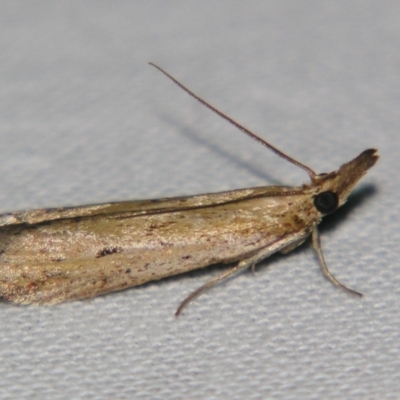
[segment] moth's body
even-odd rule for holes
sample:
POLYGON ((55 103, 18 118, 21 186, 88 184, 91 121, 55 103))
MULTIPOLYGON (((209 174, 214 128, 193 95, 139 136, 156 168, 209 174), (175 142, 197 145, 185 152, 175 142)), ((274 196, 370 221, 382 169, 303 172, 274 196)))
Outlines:
POLYGON ((334 211, 344 203, 355 184, 378 159, 375 149, 366 150, 334 172, 318 175, 308 167, 283 153, 201 99, 160 68, 155 66, 193 97, 247 134, 285 159, 306 171, 311 179, 311 184, 298 187, 261 187, 187 197, 102 204, 77 207, 16 212, 0 215, 0 297, 17 304, 55 304, 63 301, 88 298, 109 292, 123 289, 217 263, 239 262, 236 266, 201 287, 182 302, 176 314, 192 299, 206 289, 239 271, 249 268, 277 251, 288 252, 299 246, 310 234, 324 274, 336 285, 354 294, 360 294, 344 286, 333 277, 325 263, 319 241, 317 226, 323 216, 334 211))
POLYGON ((292 242, 292 236, 307 227, 301 236, 308 236, 321 217, 311 201, 316 188, 301 188, 263 187, 221 193, 157 200, 115 203, 73 208, 31 211, 0 216, 0 223, 15 221, 10 225, 0 228, 0 295, 10 301, 23 304, 38 303, 52 304, 68 300, 91 297, 105 293, 134 286, 216 263, 226 263, 244 259, 254 254, 260 249, 280 241, 282 249, 292 242))

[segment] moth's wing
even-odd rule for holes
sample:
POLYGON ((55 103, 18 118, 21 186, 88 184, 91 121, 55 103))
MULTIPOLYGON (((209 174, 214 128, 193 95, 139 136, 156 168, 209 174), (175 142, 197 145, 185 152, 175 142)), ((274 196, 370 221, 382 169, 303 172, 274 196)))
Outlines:
POLYGON ((247 200, 253 198, 281 195, 286 192, 291 194, 302 189, 277 186, 267 186, 265 187, 260 187, 191 196, 156 199, 152 200, 125 201, 81 206, 43 209, 24 211, 19 211, 0 215, 0 226, 7 226, 17 224, 33 224, 48 221, 70 218, 77 218, 104 215, 108 215, 123 214, 132 217, 142 215, 147 215, 171 212, 181 210, 187 210, 208 207, 247 200))

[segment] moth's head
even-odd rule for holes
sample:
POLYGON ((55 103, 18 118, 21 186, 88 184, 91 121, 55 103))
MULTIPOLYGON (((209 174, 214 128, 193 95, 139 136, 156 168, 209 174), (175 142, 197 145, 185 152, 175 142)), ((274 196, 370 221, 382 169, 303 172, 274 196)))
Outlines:
POLYGON ((319 189, 314 199, 314 203, 317 209, 323 214, 329 214, 345 203, 350 193, 356 184, 368 170, 375 164, 379 157, 376 153, 377 149, 368 149, 351 161, 342 165, 338 170, 330 173, 317 175, 313 180, 313 184, 319 189))

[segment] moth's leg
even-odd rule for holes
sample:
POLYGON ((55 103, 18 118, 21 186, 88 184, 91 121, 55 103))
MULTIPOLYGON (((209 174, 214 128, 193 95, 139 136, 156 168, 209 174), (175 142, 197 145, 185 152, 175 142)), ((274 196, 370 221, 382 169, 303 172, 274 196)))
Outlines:
POLYGON ((253 268, 255 264, 286 247, 291 243, 300 241, 304 241, 309 234, 308 232, 299 232, 280 239, 257 251, 257 253, 252 256, 242 260, 234 267, 228 270, 222 274, 214 278, 200 287, 183 300, 176 311, 175 316, 179 315, 184 307, 195 298, 205 291, 218 284, 233 275, 248 268, 253 268))
POLYGON ((317 227, 315 227, 312 232, 311 237, 312 241, 312 245, 316 252, 319 260, 322 271, 327 278, 335 285, 348 292, 355 295, 362 297, 362 294, 358 292, 347 287, 338 281, 331 273, 328 268, 323 256, 320 239, 319 234, 317 227))
POLYGON ((287 246, 280 250, 280 251, 282 254, 286 254, 290 252, 299 246, 303 244, 306 239, 302 239, 300 240, 295 242, 287 246))
POLYGON ((221 282, 231 276, 253 265, 252 264, 248 264, 241 261, 239 264, 220 275, 214 278, 203 285, 194 291, 181 302, 174 315, 178 317, 184 307, 195 298, 205 291, 221 282))

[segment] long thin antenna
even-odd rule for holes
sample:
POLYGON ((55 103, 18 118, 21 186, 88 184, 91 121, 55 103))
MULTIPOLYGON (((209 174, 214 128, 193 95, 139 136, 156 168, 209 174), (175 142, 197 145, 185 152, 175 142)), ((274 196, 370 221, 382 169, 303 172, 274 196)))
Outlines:
POLYGON ((306 171, 310 177, 311 181, 314 181, 317 174, 310 168, 284 153, 269 143, 234 120, 222 112, 217 109, 213 106, 198 96, 172 76, 156 64, 149 62, 149 64, 156 68, 170 79, 177 85, 191 96, 211 110, 221 117, 223 118, 256 141, 268 148, 282 158, 297 166, 302 169, 306 171))

